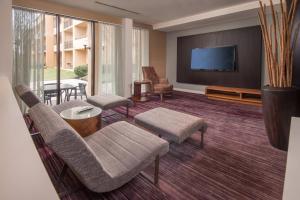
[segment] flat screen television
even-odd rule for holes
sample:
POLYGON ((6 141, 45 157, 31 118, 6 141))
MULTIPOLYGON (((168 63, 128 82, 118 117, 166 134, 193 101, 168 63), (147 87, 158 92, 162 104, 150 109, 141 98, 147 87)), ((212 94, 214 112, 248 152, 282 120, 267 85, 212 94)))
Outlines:
POLYGON ((191 69, 194 70, 216 71, 231 71, 231 72, 236 70, 236 46, 222 46, 224 47, 206 48, 198 48, 192 49, 191 58, 191 69))

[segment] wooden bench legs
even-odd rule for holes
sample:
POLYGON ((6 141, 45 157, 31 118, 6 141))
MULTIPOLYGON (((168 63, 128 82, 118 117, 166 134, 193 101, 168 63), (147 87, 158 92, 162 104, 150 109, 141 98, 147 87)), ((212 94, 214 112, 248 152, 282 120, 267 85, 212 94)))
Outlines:
POLYGON ((204 144, 204 132, 201 131, 201 140, 200 147, 203 148, 204 144))
POLYGON ((159 158, 160 160, 159 156, 160 155, 156 156, 155 160, 155 164, 154 179, 154 184, 157 185, 158 184, 159 176, 159 158))

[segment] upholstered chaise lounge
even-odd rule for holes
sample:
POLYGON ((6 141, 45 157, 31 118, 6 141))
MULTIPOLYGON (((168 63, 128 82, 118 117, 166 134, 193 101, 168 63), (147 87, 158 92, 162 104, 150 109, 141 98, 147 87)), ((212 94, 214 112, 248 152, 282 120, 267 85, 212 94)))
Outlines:
POLYGON ((158 175, 159 157, 168 152, 169 148, 168 142, 144 130, 123 121, 112 124, 105 127, 99 131, 83 139, 80 135, 55 112, 49 107, 42 103, 38 103, 29 110, 29 115, 34 122, 36 127, 40 132, 46 143, 67 165, 77 176, 86 187, 95 192, 101 193, 110 191, 120 187, 132 179, 153 162, 156 162, 154 183, 158 182, 158 175))

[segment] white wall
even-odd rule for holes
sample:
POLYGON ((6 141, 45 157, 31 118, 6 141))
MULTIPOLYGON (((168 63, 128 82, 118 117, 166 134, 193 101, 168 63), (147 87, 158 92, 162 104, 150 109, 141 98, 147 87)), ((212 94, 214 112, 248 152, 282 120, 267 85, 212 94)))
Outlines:
POLYGON ((1 46, 0 51, 0 76, 6 76, 11 82, 12 78, 12 8, 12 0, 1 0, 0 3, 0 42, 1 46))
POLYGON ((58 200, 59 198, 43 164, 30 135, 12 90, 11 85, 6 77, 0 77, 0 123, 1 127, 0 138, 0 156, 1 160, 0 169, 0 200, 58 200))
POLYGON ((289 139, 289 143, 287 159, 285 178, 284 183, 283 200, 298 200, 299 198, 300 172, 299 174, 300 165, 300 161, 299 157, 300 153, 300 136, 299 132, 300 128, 300 118, 293 117, 291 122, 291 126, 289 139))
MULTIPOLYGON (((176 82, 177 60, 177 37, 199 34, 207 33, 240 28, 254 26, 259 25, 258 18, 252 18, 250 19, 246 19, 237 21, 233 21, 225 23, 216 23, 204 27, 182 31, 170 32, 167 35, 167 55, 166 74, 169 81, 173 84, 175 89, 192 92, 200 93, 204 93, 206 86, 202 85, 188 84, 178 83, 176 82)), ((262 85, 268 82, 266 76, 265 65, 263 60, 262 69, 262 85)), ((264 58, 261 59, 264 60, 264 58)))

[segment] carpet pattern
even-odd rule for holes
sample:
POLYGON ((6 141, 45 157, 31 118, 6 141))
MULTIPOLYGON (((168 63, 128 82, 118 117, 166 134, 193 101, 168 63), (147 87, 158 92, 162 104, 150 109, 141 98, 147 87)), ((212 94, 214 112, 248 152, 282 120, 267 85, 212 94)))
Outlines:
MULTIPOLYGON (((201 95, 179 92, 175 92, 172 98, 166 98, 165 102, 160 102, 159 98, 153 97, 151 101, 144 103, 137 103, 130 111, 130 119, 125 119, 132 123, 132 118, 137 114, 159 106, 183 112, 204 118, 208 124, 208 129, 204 138, 204 149, 199 149, 200 134, 194 134, 181 144, 171 144, 169 153, 161 158, 159 187, 155 187, 144 176, 139 175, 127 184, 112 192, 100 194, 93 193, 83 186, 72 172, 68 171, 61 183, 56 181, 59 173, 64 163, 45 144, 40 135, 33 136, 34 142, 49 175, 61 199, 67 200, 104 199, 149 199, 153 200, 168 199, 183 200, 188 199, 192 200, 201 199, 235 199, 239 200, 250 199, 278 200, 282 198, 284 176, 287 153, 270 147, 265 131, 261 108, 253 106, 210 100, 201 95)), ((123 115, 117 114, 105 118, 106 123, 111 123, 124 119, 123 115)), ((153 171, 152 166, 145 171, 151 176, 153 171)), ((125 108, 119 108, 115 111, 125 113, 125 108)), ((104 115, 111 115, 114 111, 107 111, 104 115)), ((30 124, 30 119, 26 117, 26 121, 30 124)))

